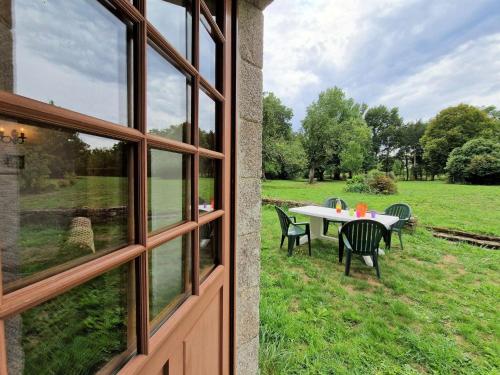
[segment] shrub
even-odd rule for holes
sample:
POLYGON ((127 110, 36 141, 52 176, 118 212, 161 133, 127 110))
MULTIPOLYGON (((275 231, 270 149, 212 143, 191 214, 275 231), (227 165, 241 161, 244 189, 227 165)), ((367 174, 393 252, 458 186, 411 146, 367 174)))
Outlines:
POLYGON ((370 193, 370 188, 366 181, 365 177, 361 175, 357 175, 352 178, 347 180, 346 186, 345 187, 345 191, 347 192, 364 193, 370 193))
POLYGON ((456 148, 451 152, 447 162, 446 169, 449 181, 453 183, 462 182, 466 182, 480 184, 500 184, 500 143, 492 140, 482 138, 478 138, 467 142, 461 147, 456 148))
POLYGON ((385 173, 377 169, 371 169, 367 174, 367 180, 373 180, 375 177, 380 176, 385 176, 385 173))
POLYGON ((397 187, 394 181, 390 177, 383 175, 378 175, 368 181, 369 187, 372 193, 379 194, 395 194, 397 191, 397 187))

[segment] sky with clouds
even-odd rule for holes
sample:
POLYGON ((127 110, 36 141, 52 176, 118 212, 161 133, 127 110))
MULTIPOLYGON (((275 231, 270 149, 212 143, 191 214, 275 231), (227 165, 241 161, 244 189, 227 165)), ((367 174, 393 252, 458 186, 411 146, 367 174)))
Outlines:
POLYGON ((500 0, 275 0, 265 11, 264 60, 264 90, 275 92, 294 112, 293 126, 298 129, 308 106, 326 88, 338 86, 357 101, 373 106, 381 104, 398 107, 405 120, 429 119, 445 107, 463 102, 475 105, 500 105, 500 0))

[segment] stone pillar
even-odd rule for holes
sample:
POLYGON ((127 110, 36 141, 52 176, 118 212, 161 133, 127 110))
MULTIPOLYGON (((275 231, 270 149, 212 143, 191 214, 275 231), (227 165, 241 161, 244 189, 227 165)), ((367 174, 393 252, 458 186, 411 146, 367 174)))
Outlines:
POLYGON ((261 177, 262 123, 262 78, 263 56, 263 9, 272 1, 268 0, 239 0, 238 5, 238 89, 237 97, 238 105, 238 124, 237 169, 238 173, 237 188, 237 208, 236 288, 236 373, 240 375, 253 375, 259 373, 258 363, 259 345, 259 308, 260 254, 261 177))
POLYGON ((13 37, 12 35, 11 0, 1 0, 0 3, 0 90, 11 92, 13 91, 13 37))

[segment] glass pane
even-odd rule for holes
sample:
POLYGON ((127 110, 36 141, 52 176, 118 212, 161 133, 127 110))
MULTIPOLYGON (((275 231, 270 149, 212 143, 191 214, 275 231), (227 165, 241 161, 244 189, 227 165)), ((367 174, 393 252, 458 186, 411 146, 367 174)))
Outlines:
POLYGON ((14 64, 2 64, 2 76, 0 80, 0 89, 73 110, 126 126, 130 124, 129 103, 129 82, 130 28, 97 1, 77 0, 55 0, 45 1, 17 0, 12 2, 11 12, 5 15, 12 28, 0 30, 2 43, 11 40, 12 44, 2 52, 1 60, 10 61, 14 64))
POLYGON ((191 294, 191 235, 190 234, 176 238, 162 245, 155 248, 149 252, 149 304, 151 325, 153 331, 160 326, 163 321, 170 315, 181 302, 191 294))
POLYGON ((150 46, 148 46, 147 103, 147 111, 148 131, 149 133, 188 143, 191 142, 191 88, 190 79, 178 70, 150 46))
POLYGON ((202 15, 200 15, 200 41, 199 39, 200 47, 200 73, 213 87, 217 88, 216 81, 216 44, 215 42, 210 34, 211 29, 206 18, 202 15))
POLYGON ((217 176, 217 169, 218 161, 200 156, 199 167, 199 211, 200 215, 211 212, 218 208, 218 200, 216 196, 217 176))
POLYGON ((218 245, 220 220, 216 220, 200 227, 200 278, 204 278, 219 262, 219 247, 218 245))
POLYGON ((200 146, 205 148, 215 150, 217 147, 216 118, 216 102, 211 99, 203 90, 199 90, 199 140, 200 146))
POLYGON ((187 59, 191 62, 192 24, 191 7, 190 2, 181 0, 147 0, 147 16, 149 20, 167 40, 175 48, 187 59))
POLYGON ((31 374, 94 374, 110 362, 113 369, 121 367, 136 350, 135 319, 135 300, 133 262, 111 271, 25 312, 5 320, 8 366, 8 370, 10 375, 31 374))
POLYGON ((150 148, 148 158, 148 224, 150 232, 155 232, 186 220, 190 220, 191 202, 191 169, 190 156, 172 152, 154 149, 150 148))
POLYGON ((104 138, 66 129, 0 119, 0 133, 2 140, 0 147, 0 205, 2 212, 0 219, 0 231, 5 242, 1 258, 4 288, 6 293, 134 242, 134 220, 131 208, 133 193, 133 167, 129 160, 133 160, 133 147, 125 142, 104 138))

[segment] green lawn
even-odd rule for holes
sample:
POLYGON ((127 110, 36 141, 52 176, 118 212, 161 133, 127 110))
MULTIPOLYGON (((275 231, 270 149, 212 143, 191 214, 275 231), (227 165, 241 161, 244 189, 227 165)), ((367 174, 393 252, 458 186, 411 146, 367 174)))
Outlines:
MULTIPOLYGON (((280 228, 273 207, 264 206, 262 211, 261 292, 260 312, 261 324, 260 366, 263 374, 500 374, 500 285, 498 277, 500 269, 500 252, 436 239, 420 225, 415 234, 404 233, 405 250, 401 252, 397 241, 393 241, 393 249, 380 259, 381 279, 377 279, 374 270, 365 266, 360 259, 353 259, 350 278, 343 275, 344 266, 337 262, 337 245, 320 241, 313 242, 313 257, 307 256, 307 246, 298 247, 292 257, 287 257, 285 247, 279 250, 280 228)), ((302 182, 271 181, 264 184, 263 195, 288 199, 320 202, 329 195, 339 195, 352 204, 362 200, 379 210, 393 202, 405 201, 412 205, 421 223, 499 234, 498 214, 486 208, 499 206, 499 187, 457 186, 437 182, 399 183, 400 195, 384 197, 342 193, 342 183, 321 183, 309 186, 302 182), (465 205, 469 214, 459 212, 465 205)))
POLYGON ((351 207, 361 201, 366 202, 370 209, 382 210, 393 203, 401 202, 408 203, 421 224, 445 227, 480 233, 500 235, 500 186, 455 185, 445 183, 441 181, 398 182, 399 194, 386 196, 382 195, 366 195, 355 193, 347 193, 343 191, 345 182, 321 182, 311 185, 304 181, 268 181, 263 184, 263 197, 308 201, 322 204, 327 197, 343 197, 351 207))

